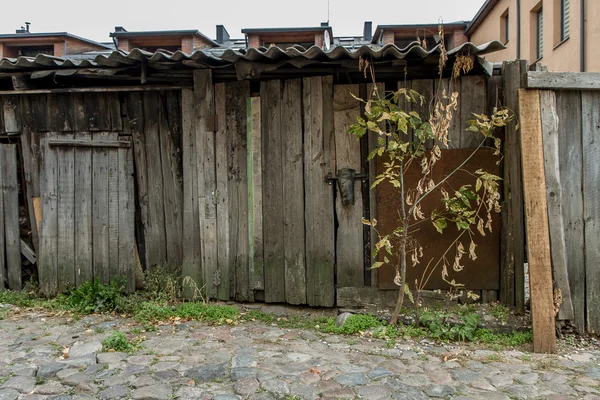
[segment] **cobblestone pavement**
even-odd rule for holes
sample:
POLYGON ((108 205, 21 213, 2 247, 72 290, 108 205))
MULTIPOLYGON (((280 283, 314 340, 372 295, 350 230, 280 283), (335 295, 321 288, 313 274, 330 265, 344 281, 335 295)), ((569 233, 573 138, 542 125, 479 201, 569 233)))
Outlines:
POLYGON ((398 342, 393 348, 381 340, 320 334, 313 331, 285 329, 258 323, 245 323, 235 326, 207 326, 195 321, 160 327, 158 331, 145 333, 139 350, 132 353, 102 352, 101 342, 113 329, 134 335, 136 325, 126 319, 89 316, 78 321, 29 313, 17 319, 0 321, 0 400, 32 399, 184 399, 314 399, 318 398, 413 399, 441 398, 464 399, 600 399, 600 352, 591 350, 570 352, 554 356, 543 356, 515 351, 487 351, 465 346, 440 346, 430 343, 413 344, 398 342), (61 359, 63 348, 69 348, 69 358, 61 359))

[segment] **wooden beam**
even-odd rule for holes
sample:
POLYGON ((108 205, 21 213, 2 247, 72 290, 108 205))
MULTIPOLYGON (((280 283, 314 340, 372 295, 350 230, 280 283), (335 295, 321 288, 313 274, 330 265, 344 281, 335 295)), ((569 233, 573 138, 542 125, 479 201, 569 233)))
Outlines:
POLYGON ((132 146, 131 141, 124 141, 120 140, 114 141, 94 140, 75 139, 49 139, 49 145, 52 147, 58 146, 65 147, 100 147, 123 148, 129 148, 132 146))
POLYGON ((536 90, 519 89, 519 115, 522 129, 521 140, 523 175, 523 180, 528 246, 529 277, 531 296, 531 305, 534 341, 534 353, 554 353, 556 349, 556 344, 554 314, 554 303, 552 279, 550 243, 546 196, 546 183, 544 171, 544 156, 542 134, 542 125, 540 105, 540 93, 536 90))
POLYGON ((600 73, 594 72, 588 72, 584 73, 580 72, 557 72, 531 71, 527 73, 527 88, 544 89, 573 90, 600 90, 600 73))
POLYGON ((76 93, 99 92, 101 93, 106 92, 124 92, 155 91, 176 90, 189 89, 193 87, 180 85, 175 86, 167 85, 154 85, 152 86, 131 86, 109 87, 70 88, 68 89, 44 89, 20 90, 0 91, 0 95, 20 95, 39 94, 62 93, 76 93))

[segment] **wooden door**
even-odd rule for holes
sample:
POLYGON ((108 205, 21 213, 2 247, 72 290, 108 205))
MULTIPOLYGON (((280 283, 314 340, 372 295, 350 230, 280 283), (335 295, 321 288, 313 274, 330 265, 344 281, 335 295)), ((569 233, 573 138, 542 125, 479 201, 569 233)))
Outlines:
POLYGON ((130 141, 119 138, 117 132, 97 132, 63 133, 47 132, 41 139, 42 160, 40 175, 42 214, 40 234, 40 252, 38 264, 40 287, 45 294, 60 292, 94 278, 103 283, 108 283, 116 279, 125 279, 128 291, 134 289, 134 268, 135 264, 133 159, 130 141))
POLYGON ((21 261, 20 238, 19 215, 18 183, 17 179, 17 145, 13 144, 0 144, 0 290, 7 287, 13 290, 21 290, 21 261))

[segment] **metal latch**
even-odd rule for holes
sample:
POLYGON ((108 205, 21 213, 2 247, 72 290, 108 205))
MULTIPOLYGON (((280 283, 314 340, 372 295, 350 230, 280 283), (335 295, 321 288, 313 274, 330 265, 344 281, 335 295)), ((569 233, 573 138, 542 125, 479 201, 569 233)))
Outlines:
POLYGON ((354 181, 357 179, 361 179, 364 183, 367 177, 365 172, 356 173, 356 170, 349 168, 342 168, 337 171, 337 176, 330 173, 326 176, 329 185, 332 185, 335 179, 341 195, 343 205, 352 205, 355 203, 354 186, 354 181))

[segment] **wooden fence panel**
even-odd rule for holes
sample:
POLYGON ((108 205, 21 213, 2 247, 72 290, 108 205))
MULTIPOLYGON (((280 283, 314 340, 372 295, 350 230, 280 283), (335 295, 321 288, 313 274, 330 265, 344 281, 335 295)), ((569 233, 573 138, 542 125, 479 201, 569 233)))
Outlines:
MULTIPOLYGON (((75 216, 74 212, 75 208, 75 189, 74 185, 75 179, 75 148, 60 147, 53 150, 56 152, 58 171, 57 191, 58 197, 58 226, 57 230, 58 236, 57 251, 58 267, 58 290, 62 292, 75 285, 76 281, 75 272, 75 216)), ((61 134, 61 139, 73 139, 74 135, 70 133, 68 134, 61 134)), ((88 174, 87 179, 92 178, 88 174)))
MULTIPOLYGON (((92 150, 92 176, 93 184, 92 188, 93 202, 92 210, 93 262, 94 277, 101 282, 106 284, 110 283, 110 268, 109 217, 109 158, 108 149, 99 147, 92 150)), ((92 136, 92 141, 101 140, 109 140, 110 134, 106 132, 94 132, 92 136)))
POLYGON ((465 130, 469 127, 468 121, 474 119, 473 113, 482 114, 486 114, 487 100, 486 78, 479 76, 463 76, 460 80, 460 96, 461 100, 460 117, 460 127, 461 133, 460 148, 476 148, 483 139, 483 136, 479 133, 465 130))
POLYGON ((556 93, 556 105, 559 122, 559 155, 560 175, 563 191, 563 212, 568 271, 574 314, 575 327, 582 333, 585 329, 585 275, 583 210, 582 181, 582 157, 581 128, 582 124, 581 115, 581 92, 569 92, 563 91, 556 93))
POLYGON ((585 226, 584 234, 585 242, 585 259, 587 327, 588 333, 595 334, 600 333, 600 198, 599 194, 600 180, 600 128, 600 91, 591 92, 585 91, 581 93, 582 115, 583 181, 584 218, 585 226))
MULTIPOLYGON (((74 241, 75 282, 77 286, 89 280, 93 279, 94 275, 93 270, 93 256, 92 252, 93 246, 92 234, 93 218, 92 205, 93 207, 92 184, 92 148, 80 148, 75 151, 74 174, 74 215, 78 217, 75 225, 74 241)), ((88 132, 75 133, 75 139, 92 140, 92 135, 88 132)))
POLYGON ((303 79, 304 146, 305 189, 306 195, 305 211, 306 245, 306 265, 307 303, 312 306, 332 307, 335 303, 334 272, 335 254, 334 211, 333 207, 323 207, 324 204, 334 204, 332 187, 325 181, 325 176, 334 170, 335 142, 333 119, 333 77, 312 77, 303 79))
MULTIPOLYGON (((298 79, 284 81, 283 95, 281 111, 281 126, 282 142, 283 224, 284 256, 285 270, 285 301, 290 304, 306 304, 306 283, 305 242, 304 215, 304 189, 302 111, 302 81, 298 79)), ((325 204, 321 206, 329 206, 325 204)))
MULTIPOLYGON (((354 181, 354 204, 342 204, 342 194, 338 191, 335 203, 338 224, 336 248, 336 259, 337 287, 364 287, 363 258, 363 236, 361 220, 363 209, 362 189, 359 179, 354 181)), ((351 168, 360 173, 361 160, 360 147, 357 139, 348 133, 349 127, 356 122, 356 117, 360 115, 360 103, 350 95, 359 96, 359 85, 335 85, 334 90, 335 159, 335 170, 337 174, 342 168, 351 168)))
POLYGON ((18 165, 17 160, 17 145, 11 144, 2 144, 0 147, 0 170, 4 176, 0 184, 0 202, 3 202, 3 207, 0 208, 0 234, 3 238, 0 242, 0 252, 5 252, 5 257, 0 258, 0 269, 2 269, 0 275, 4 275, 5 265, 6 267, 6 276, 0 276, 0 289, 4 286, 5 279, 8 284, 8 288, 12 290, 21 290, 22 283, 21 278, 21 261, 20 238, 18 189, 17 172, 18 165))
POLYGON ((38 272, 41 292, 47 295, 55 294, 58 288, 57 263, 57 230, 58 226, 57 211, 57 202, 58 198, 57 191, 57 157, 56 152, 51 149, 48 142, 52 138, 56 138, 56 133, 48 132, 41 139, 41 148, 43 156, 43 161, 40 174, 40 186, 42 209, 42 222, 40 232, 40 253, 38 259, 38 272))

